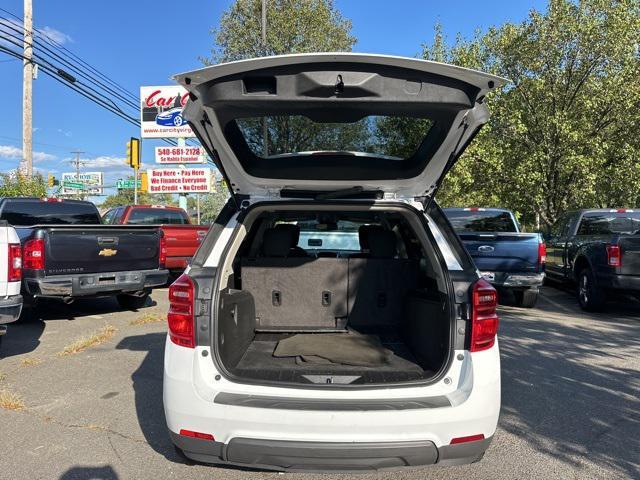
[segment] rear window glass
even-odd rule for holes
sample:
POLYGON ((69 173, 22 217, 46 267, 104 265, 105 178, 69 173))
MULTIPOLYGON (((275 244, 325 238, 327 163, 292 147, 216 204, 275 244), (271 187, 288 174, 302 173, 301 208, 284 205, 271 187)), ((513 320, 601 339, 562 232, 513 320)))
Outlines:
POLYGON ((631 234, 640 232, 640 212, 595 212, 585 214, 582 219, 578 231, 578 235, 597 235, 608 234, 627 233, 631 234))
POLYGON ((127 223, 130 224, 145 224, 149 225, 160 224, 187 224, 188 222, 186 216, 183 212, 174 210, 169 210, 149 208, 135 208, 129 215, 127 223))
POLYGON ((334 223, 322 223, 315 221, 310 221, 298 222, 297 224, 300 229, 300 234, 297 246, 305 250, 330 251, 354 253, 361 250, 358 232, 359 227, 366 224, 355 222, 341 220, 334 223))
POLYGON ((99 224, 101 224, 100 216, 96 208, 92 203, 61 202, 9 200, 5 202, 0 217, 4 220, 13 225, 20 226, 28 226, 40 224, 51 225, 99 224))
POLYGON ((422 118, 386 116, 368 116, 356 121, 341 123, 316 121, 301 115, 272 116, 240 118, 235 121, 253 155, 264 158, 276 158, 290 154, 301 155, 320 155, 324 152, 373 155, 393 159, 404 159, 414 155, 433 125, 433 121, 422 118))
POLYGON ((507 212, 483 211, 458 211, 444 210, 445 214, 449 220, 456 232, 460 233, 471 232, 518 232, 511 215, 507 212))

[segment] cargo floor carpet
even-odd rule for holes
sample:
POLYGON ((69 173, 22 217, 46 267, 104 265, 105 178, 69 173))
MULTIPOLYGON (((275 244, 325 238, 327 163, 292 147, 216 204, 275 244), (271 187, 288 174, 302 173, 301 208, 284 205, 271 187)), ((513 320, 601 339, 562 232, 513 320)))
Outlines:
POLYGON ((300 362, 294 357, 274 357, 274 353, 279 341, 294 336, 290 334, 261 333, 256 335, 253 341, 235 368, 231 368, 231 373, 249 379, 288 382, 300 382, 303 375, 357 375, 361 377, 354 384, 365 383, 405 382, 431 376, 433 372, 423 370, 403 342, 396 335, 380 335, 380 345, 394 353, 388 359, 387 363, 371 367, 329 363, 300 362))

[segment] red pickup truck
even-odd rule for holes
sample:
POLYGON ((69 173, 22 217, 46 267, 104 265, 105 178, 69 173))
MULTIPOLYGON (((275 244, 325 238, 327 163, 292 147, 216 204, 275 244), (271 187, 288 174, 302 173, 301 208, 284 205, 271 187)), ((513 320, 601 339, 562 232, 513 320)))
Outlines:
POLYGON ((167 249, 166 256, 166 267, 173 274, 182 272, 199 247, 207 232, 209 227, 200 225, 192 225, 187 213, 181 208, 158 205, 131 205, 112 208, 103 215, 103 224, 120 225, 157 225, 163 231, 167 249))

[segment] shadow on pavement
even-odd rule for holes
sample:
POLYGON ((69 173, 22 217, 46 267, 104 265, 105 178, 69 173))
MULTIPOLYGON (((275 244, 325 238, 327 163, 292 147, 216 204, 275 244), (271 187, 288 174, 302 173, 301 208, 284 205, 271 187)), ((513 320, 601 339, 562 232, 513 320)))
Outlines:
POLYGON ((92 466, 75 466, 66 471, 60 476, 60 480, 118 480, 119 477, 111 466, 107 465, 107 466, 98 467, 92 466))
POLYGON ((574 297, 557 290, 547 288, 536 309, 501 308, 500 340, 503 387, 501 426, 507 431, 525 438, 537 450, 577 468, 582 458, 617 472, 624 478, 640 478, 640 407, 638 369, 619 367, 625 360, 627 365, 640 354, 640 305, 635 302, 610 304, 608 313, 588 315, 581 312, 574 297))
POLYGON ((131 376, 134 390, 136 411, 140 427, 147 442, 155 451, 161 454, 167 459, 176 463, 187 463, 185 459, 177 453, 169 437, 164 414, 162 385, 163 379, 163 362, 166 333, 151 333, 147 334, 125 337, 115 348, 122 349, 148 352, 137 370, 131 376))

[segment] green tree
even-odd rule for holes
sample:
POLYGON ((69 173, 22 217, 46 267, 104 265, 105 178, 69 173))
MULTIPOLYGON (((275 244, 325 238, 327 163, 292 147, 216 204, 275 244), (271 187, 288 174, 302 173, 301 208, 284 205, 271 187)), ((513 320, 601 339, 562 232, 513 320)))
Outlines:
POLYGON ((30 178, 18 173, 0 173, 0 197, 18 197, 22 196, 29 197, 47 197, 47 185, 45 180, 42 175, 36 174, 30 178))
POLYGON ((262 42, 261 29, 261 0, 236 0, 223 14, 219 26, 211 31, 214 38, 215 46, 209 58, 205 57, 200 59, 207 65, 256 57, 297 53, 350 51, 357 39, 350 34, 351 22, 343 17, 330 0, 267 0, 266 23, 266 44, 262 42))
POLYGON ((638 48, 640 35, 640 4, 635 0, 551 0, 545 13, 533 11, 524 22, 492 28, 468 41, 459 37, 451 49, 445 46, 441 33, 424 51, 424 56, 485 70, 511 79, 512 83, 489 99, 492 116, 489 124, 462 158, 445 183, 444 203, 459 203, 458 198, 471 199, 491 205, 498 202, 522 213, 523 220, 530 223, 537 214, 545 225, 551 225, 562 212, 572 208, 604 206, 634 206, 639 202, 640 172, 640 147, 637 132, 640 125, 640 57, 638 48), (470 196, 463 193, 470 189, 474 191, 470 196))
POLYGON ((209 224, 214 221, 226 203, 229 197, 229 192, 225 182, 221 181, 216 183, 216 190, 202 197, 201 204, 201 222, 209 224))

